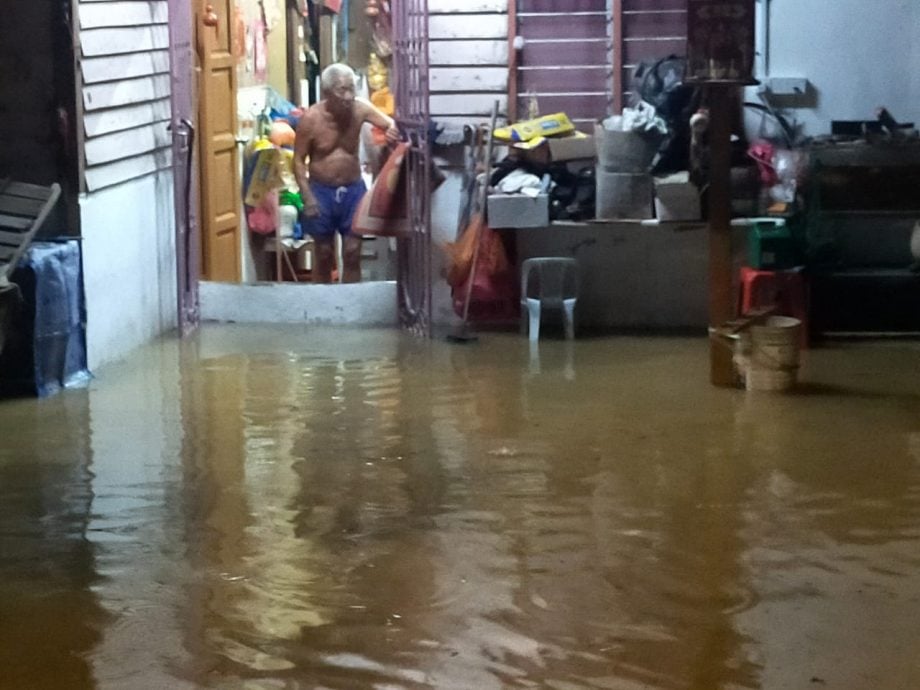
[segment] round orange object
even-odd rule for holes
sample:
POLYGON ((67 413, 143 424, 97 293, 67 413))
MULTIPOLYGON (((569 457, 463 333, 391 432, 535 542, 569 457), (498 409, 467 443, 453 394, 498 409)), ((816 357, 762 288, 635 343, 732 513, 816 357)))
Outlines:
POLYGON ((293 147, 295 140, 295 132, 289 123, 282 121, 276 121, 272 123, 269 139, 275 146, 284 147, 293 147))

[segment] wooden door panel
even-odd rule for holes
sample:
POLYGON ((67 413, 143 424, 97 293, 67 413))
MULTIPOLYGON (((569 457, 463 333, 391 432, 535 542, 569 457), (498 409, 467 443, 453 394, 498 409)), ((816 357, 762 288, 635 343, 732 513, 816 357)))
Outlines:
MULTIPOLYGON (((234 223, 234 226, 223 231, 218 230, 213 233, 214 250, 212 258, 212 271, 216 276, 237 274, 239 269, 236 257, 238 252, 239 238, 237 230, 238 226, 234 223)), ((212 280, 221 280, 219 277, 212 280)))
POLYGON ((235 141, 232 149, 214 152, 211 158, 212 164, 213 178, 208 190, 213 220, 223 228, 227 228, 231 221, 238 223, 238 218, 230 218, 237 214, 239 201, 238 192, 238 186, 234 181, 236 169, 235 141))
MULTIPOLYGON (((235 140, 236 123, 235 118, 235 109, 233 105, 235 86, 235 67, 214 69, 208 77, 209 81, 208 89, 211 97, 212 112, 210 122, 212 129, 210 133, 212 137, 228 137, 235 140)), ((220 142, 220 146, 224 146, 227 142, 220 142)))
POLYGON ((200 81, 200 140, 203 256, 203 277, 208 280, 236 282, 240 281, 241 259, 241 240, 239 151, 236 142, 237 117, 236 104, 237 80, 235 60, 233 56, 229 23, 234 11, 233 0, 198 0, 199 16, 198 23, 201 76, 200 81), (208 4, 212 7, 217 26, 206 24, 208 4))

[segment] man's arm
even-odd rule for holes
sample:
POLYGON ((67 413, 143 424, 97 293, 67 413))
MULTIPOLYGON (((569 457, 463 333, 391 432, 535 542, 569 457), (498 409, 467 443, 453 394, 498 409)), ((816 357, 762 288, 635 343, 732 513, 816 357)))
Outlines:
POLYGON ((295 138, 293 168, 295 177, 304 205, 303 214, 307 217, 314 217, 319 215, 319 207, 309 185, 306 159, 308 158, 311 152, 311 114, 308 110, 300 118, 295 134, 295 138))
POLYGON ((369 122, 373 125, 385 131, 387 141, 392 144, 398 143, 401 137, 398 129, 393 119, 381 111, 370 102, 364 99, 356 99, 356 102, 360 104, 364 112, 363 113, 362 121, 369 122))

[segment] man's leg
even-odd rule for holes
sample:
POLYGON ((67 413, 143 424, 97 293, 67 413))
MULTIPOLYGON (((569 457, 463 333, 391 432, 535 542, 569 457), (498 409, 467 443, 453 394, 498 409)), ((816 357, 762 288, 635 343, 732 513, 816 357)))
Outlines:
POLYGON ((360 282, 361 278, 361 246, 362 240, 361 236, 348 234, 343 237, 343 266, 342 283, 353 283, 360 282))
POLYGON ((317 283, 331 283, 332 279, 332 270, 335 264, 335 256, 334 235, 327 236, 314 236, 314 264, 312 268, 312 282, 317 283))

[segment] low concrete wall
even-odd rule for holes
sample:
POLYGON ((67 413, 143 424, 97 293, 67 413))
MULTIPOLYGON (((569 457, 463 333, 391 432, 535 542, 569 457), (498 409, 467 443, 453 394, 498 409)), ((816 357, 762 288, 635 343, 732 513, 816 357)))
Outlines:
MULTIPOLYGON (((516 233, 519 263, 530 257, 553 256, 574 256, 579 263, 580 291, 576 309, 578 327, 602 329, 697 329, 704 332, 708 325, 708 230, 704 224, 686 224, 641 225, 637 223, 590 223, 508 231, 516 233)), ((741 265, 745 246, 743 228, 733 228, 733 241, 736 267, 741 265)))
POLYGON ((284 283, 237 284, 208 282, 200 283, 201 319, 207 321, 266 323, 301 323, 352 326, 394 326, 398 325, 396 284, 393 280, 379 282, 329 285, 284 283))

